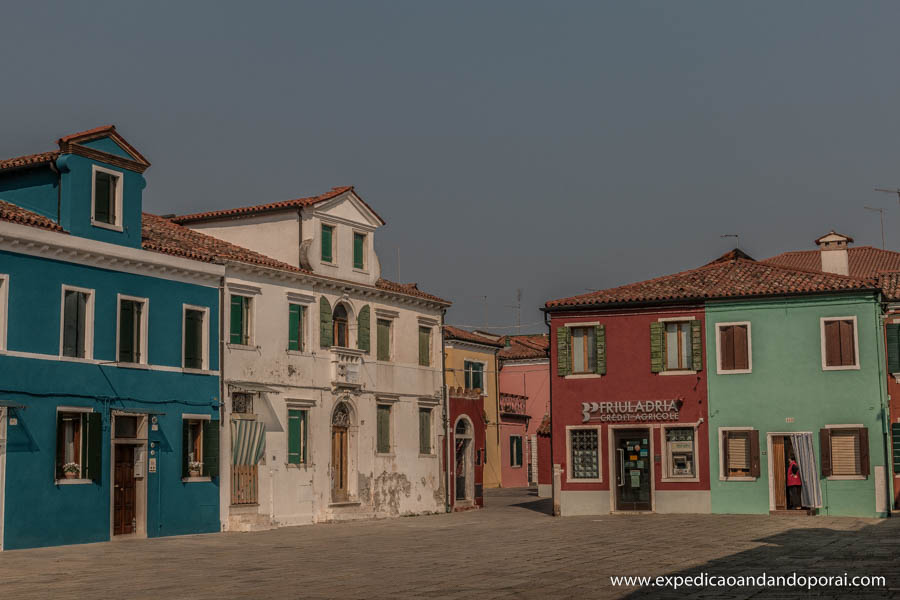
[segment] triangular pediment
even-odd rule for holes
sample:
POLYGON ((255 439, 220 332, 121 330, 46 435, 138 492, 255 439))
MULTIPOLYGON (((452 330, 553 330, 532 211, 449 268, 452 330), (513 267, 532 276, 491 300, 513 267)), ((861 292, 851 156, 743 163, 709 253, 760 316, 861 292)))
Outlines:
POLYGON ((109 125, 66 136, 58 140, 58 144, 62 152, 68 152, 82 155, 114 164, 125 161, 121 166, 142 172, 151 165, 148 160, 118 133, 113 125, 109 125))
POLYGON ((314 210, 317 215, 329 217, 336 220, 377 228, 385 224, 382 218, 376 213, 357 195, 352 188, 345 192, 328 200, 316 204, 314 210))

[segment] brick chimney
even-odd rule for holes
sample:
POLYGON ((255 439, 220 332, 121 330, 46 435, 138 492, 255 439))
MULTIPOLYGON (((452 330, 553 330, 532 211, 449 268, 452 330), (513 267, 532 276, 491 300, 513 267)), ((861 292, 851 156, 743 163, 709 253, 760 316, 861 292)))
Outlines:
POLYGON ((848 245, 854 241, 851 237, 840 234, 833 230, 814 241, 820 249, 821 269, 824 272, 833 273, 841 275, 849 275, 848 245))

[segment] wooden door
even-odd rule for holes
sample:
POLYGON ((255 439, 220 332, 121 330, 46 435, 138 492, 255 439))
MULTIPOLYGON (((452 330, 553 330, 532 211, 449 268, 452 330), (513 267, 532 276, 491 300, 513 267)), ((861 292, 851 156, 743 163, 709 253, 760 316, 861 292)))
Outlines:
POLYGON ((348 498, 347 471, 348 429, 346 427, 334 426, 332 432, 332 463, 333 499, 336 501, 346 501, 348 498))
POLYGON ((785 457, 785 438, 782 436, 776 436, 772 438, 773 452, 772 460, 773 470, 773 479, 775 506, 775 510, 786 510, 787 506, 786 497, 786 480, 785 457))
POLYGON ((134 466, 134 446, 128 445, 115 445, 114 509, 114 535, 130 534, 135 532, 135 489, 134 466))

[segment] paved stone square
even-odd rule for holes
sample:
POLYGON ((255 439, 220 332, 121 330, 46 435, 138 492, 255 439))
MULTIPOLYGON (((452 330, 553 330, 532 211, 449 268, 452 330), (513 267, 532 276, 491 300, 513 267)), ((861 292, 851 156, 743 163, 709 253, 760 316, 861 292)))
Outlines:
POLYGON ((630 596, 641 598, 764 598, 805 597, 806 591, 751 588, 725 590, 613 588, 609 575, 694 575, 702 572, 725 575, 752 575, 785 573, 839 575, 886 575, 887 588, 817 590, 826 597, 900 597, 900 520, 786 516, 652 515, 549 518, 549 503, 527 490, 489 490, 486 509, 464 513, 299 527, 251 533, 228 533, 0 552, 0 590, 3 598, 155 598, 167 600, 186 598, 445 598, 614 598, 630 596))

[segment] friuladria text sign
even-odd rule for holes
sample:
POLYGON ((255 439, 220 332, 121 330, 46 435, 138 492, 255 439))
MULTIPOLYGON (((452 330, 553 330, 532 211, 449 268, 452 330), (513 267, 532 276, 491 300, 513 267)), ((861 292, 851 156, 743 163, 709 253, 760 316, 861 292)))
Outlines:
POLYGON ((677 421, 679 417, 679 412, 682 402, 678 400, 648 400, 642 401, 590 402, 583 402, 583 422, 594 420, 606 422, 653 421, 677 421))

